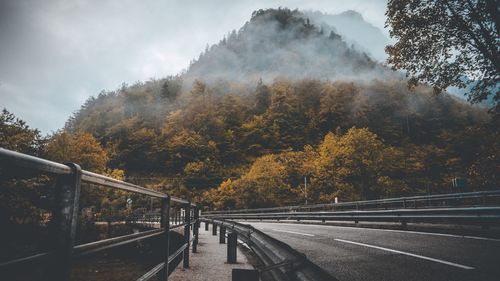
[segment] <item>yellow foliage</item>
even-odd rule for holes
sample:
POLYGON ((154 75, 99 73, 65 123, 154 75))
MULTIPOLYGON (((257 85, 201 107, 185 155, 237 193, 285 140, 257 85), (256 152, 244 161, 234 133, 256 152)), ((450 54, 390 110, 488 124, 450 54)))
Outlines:
POLYGON ((122 182, 125 178, 125 171, 120 169, 111 169, 107 168, 104 173, 104 175, 118 180, 122 180, 122 182))
MULTIPOLYGON (((350 198, 371 199, 377 198, 385 193, 384 186, 397 189, 389 177, 385 175, 388 171, 393 171, 399 167, 402 154, 399 150, 394 147, 385 145, 377 136, 366 128, 351 128, 345 135, 339 136, 329 132, 319 146, 319 156, 316 161, 316 182, 325 187, 329 187, 330 190, 324 190, 321 192, 334 193, 350 198)), ((404 185, 400 185, 400 189, 404 189, 404 185)))
POLYGON ((65 163, 72 162, 80 165, 84 169, 100 173, 104 172, 108 161, 108 157, 106 152, 92 135, 88 133, 84 133, 73 135, 66 133, 61 133, 54 136, 49 142, 46 149, 47 158, 54 161, 65 163))

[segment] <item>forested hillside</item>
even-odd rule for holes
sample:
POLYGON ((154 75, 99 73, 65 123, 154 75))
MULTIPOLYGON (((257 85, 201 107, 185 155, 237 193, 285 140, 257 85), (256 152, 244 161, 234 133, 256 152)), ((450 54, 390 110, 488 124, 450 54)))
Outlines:
POLYGON ((406 81, 398 74, 373 61, 366 55, 349 47, 335 32, 328 33, 314 25, 299 11, 279 9, 256 11, 245 25, 205 51, 187 71, 177 76, 123 86, 115 91, 103 92, 87 101, 68 121, 64 131, 53 136, 42 154, 54 159, 61 138, 88 136, 96 139, 106 154, 100 158, 99 170, 111 173, 123 170, 128 180, 177 194, 181 193, 216 209, 300 204, 304 202, 303 185, 305 176, 308 183, 309 203, 330 202, 337 196, 341 201, 418 194, 451 192, 451 178, 466 178, 468 190, 497 188, 499 183, 498 174, 499 137, 497 128, 485 109, 472 106, 449 95, 435 96, 431 88, 421 85, 409 91, 406 81))

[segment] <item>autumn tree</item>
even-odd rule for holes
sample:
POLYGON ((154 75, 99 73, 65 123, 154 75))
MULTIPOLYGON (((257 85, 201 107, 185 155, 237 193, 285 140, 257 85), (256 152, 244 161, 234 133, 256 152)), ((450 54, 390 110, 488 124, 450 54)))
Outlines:
MULTIPOLYGON (((296 194, 288 181, 287 163, 283 162, 279 155, 266 155, 259 158, 253 163, 248 172, 244 174, 241 178, 234 181, 225 181, 219 187, 215 195, 219 194, 222 198, 214 197, 216 203, 215 206, 222 207, 220 206, 228 207, 227 202, 233 202, 223 198, 229 195, 233 197, 235 207, 239 208, 254 207, 263 207, 285 205, 295 203, 296 194), (226 202, 220 202, 222 199, 226 202)), ((209 192, 208 195, 214 195, 209 192)))
POLYGON ((277 149, 300 148, 304 145, 304 134, 305 128, 303 120, 303 113, 300 109, 299 101, 294 93, 294 89, 289 81, 276 81, 271 88, 272 96, 271 103, 265 114, 266 124, 272 133, 273 141, 272 146, 277 149))
POLYGON ((236 199, 237 195, 233 183, 231 179, 227 179, 220 184, 218 188, 214 188, 207 191, 201 196, 204 206, 208 206, 211 209, 223 210, 226 209, 235 209, 236 205, 236 199))
POLYGON ((243 153, 254 156, 258 156, 264 153, 272 151, 271 149, 272 145, 273 137, 270 131, 270 129, 266 124, 265 120, 263 116, 253 116, 251 119, 241 125, 240 133, 242 138, 238 140, 239 145, 243 153))
MULTIPOLYGON (((204 189, 217 186, 222 180, 222 174, 223 170, 221 165, 218 160, 214 157, 208 157, 201 161, 199 160, 187 163, 184 168, 183 173, 183 183, 188 187, 192 189, 204 189)), ((213 149, 215 143, 211 142, 207 145, 213 149)))
POLYGON ((269 106, 271 102, 271 94, 269 88, 264 84, 263 83, 261 79, 260 79, 255 90, 255 100, 256 100, 254 108, 256 115, 261 114, 265 112, 269 106))
POLYGON ((26 123, 26 122, 16 117, 4 108, 0 114, 0 147, 32 155, 38 155, 41 149, 43 148, 44 140, 40 134, 39 130, 30 128, 26 123))
POLYGON ((74 135, 62 132, 54 135, 48 143, 45 152, 47 158, 54 161, 64 163, 73 162, 80 165, 84 169, 94 172, 101 173, 105 171, 108 160, 109 159, 105 150, 101 146, 99 142, 89 133, 85 133, 74 135))
POLYGON ((385 47, 389 57, 388 62, 396 69, 405 69, 411 77, 409 83, 413 86, 420 82, 432 84, 436 92, 440 92, 451 86, 462 88, 472 85, 468 97, 471 102, 481 102, 492 94, 499 111, 498 102, 500 98, 498 87, 500 80, 500 45, 497 40, 500 36, 499 8, 498 1, 492 0, 465 1, 457 0, 423 1, 419 0, 390 0, 388 4, 386 25, 389 29, 390 35, 398 41, 394 45, 385 47))
POLYGON ((163 83, 161 87, 161 91, 160 93, 162 98, 163 98, 170 102, 174 101, 179 95, 181 91, 181 83, 180 79, 176 79, 172 77, 168 77, 163 83))
POLYGON ((222 127, 217 131, 218 135, 213 137, 212 140, 217 142, 217 147, 220 153, 220 161, 226 164, 232 164, 241 162, 243 160, 243 156, 238 145, 238 141, 241 134, 241 126, 247 117, 247 113, 249 109, 249 105, 243 101, 241 97, 232 94, 228 94, 220 98, 217 104, 217 109, 216 111, 222 127))
POLYGON ((365 128, 360 129, 350 128, 346 134, 340 135, 331 133, 327 134, 318 148, 319 156, 316 161, 316 169, 314 184, 320 189, 319 194, 321 201, 332 201, 332 196, 338 196, 344 200, 359 200, 374 199, 391 194, 397 194, 404 185, 394 177, 398 167, 400 154, 396 148, 385 145, 376 135, 365 128))
POLYGON ((117 148, 119 152, 115 159, 119 164, 119 165, 128 170, 141 171, 154 171, 162 168, 160 159, 156 148, 159 134, 152 129, 143 127, 141 128, 135 128, 124 133, 124 134, 117 148))
POLYGON ((353 101, 359 101, 360 92, 359 88, 350 83, 337 83, 333 84, 327 84, 322 87, 319 109, 318 125, 321 129, 321 133, 325 134, 329 131, 335 130, 338 127, 346 129, 352 126, 350 121, 355 113, 354 105, 355 105, 353 101))

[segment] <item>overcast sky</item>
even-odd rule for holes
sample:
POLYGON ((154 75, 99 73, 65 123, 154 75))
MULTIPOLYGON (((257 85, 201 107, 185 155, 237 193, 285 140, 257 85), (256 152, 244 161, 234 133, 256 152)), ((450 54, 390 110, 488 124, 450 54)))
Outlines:
POLYGON ((94 0, 44 0, 0 0, 0 108, 5 108, 45 134, 60 129, 72 112, 77 111, 87 98, 103 90, 114 90, 123 82, 132 83, 176 74, 188 67, 190 60, 197 57, 207 44, 217 43, 224 35, 234 29, 238 29, 250 18, 252 11, 262 8, 285 7, 320 11, 335 14, 348 10, 356 10, 369 22, 383 30, 386 0, 333 0, 329 1, 229 0, 170 1, 94 0))

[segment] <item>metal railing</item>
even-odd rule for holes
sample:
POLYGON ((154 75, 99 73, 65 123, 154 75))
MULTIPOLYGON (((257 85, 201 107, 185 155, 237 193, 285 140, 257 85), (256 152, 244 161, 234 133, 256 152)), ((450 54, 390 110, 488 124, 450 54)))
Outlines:
MULTIPOLYGON (((220 229, 221 242, 226 231, 228 231, 228 237, 235 233, 237 238, 244 242, 258 257, 264 266, 258 270, 260 276, 269 278, 269 280, 286 281, 291 280, 310 281, 337 280, 318 266, 308 260, 306 256, 298 252, 286 244, 273 238, 249 225, 219 219, 199 218, 207 224, 211 222, 214 236, 218 225, 220 229)), ((234 252, 232 258, 230 252, 230 244, 228 240, 228 263, 232 259, 236 258, 234 252)), ((204 230, 208 230, 208 225, 206 225, 204 230)))
POLYGON ((360 211, 340 211, 328 212, 324 211, 318 212, 281 212, 259 213, 245 213, 237 214, 233 213, 223 214, 203 214, 202 217, 209 219, 229 219, 234 220, 238 219, 249 220, 285 220, 308 221, 319 221, 323 222, 330 221, 352 221, 356 223, 361 221, 376 222, 396 222, 405 225, 408 223, 429 223, 452 224, 462 224, 487 226, 494 225, 500 225, 500 207, 469 207, 465 208, 448 208, 426 209, 406 209, 384 210, 360 211))
MULTIPOLYGON (((202 213, 200 220, 213 225, 213 234, 216 235, 216 225, 220 226, 221 241, 225 229, 236 233, 258 256, 265 266, 258 272, 271 274, 272 280, 334 280, 334 278, 312 263, 303 255, 281 242, 255 229, 251 225, 247 225, 236 222, 233 220, 278 220, 308 221, 312 223, 324 223, 328 221, 352 221, 356 223, 362 221, 400 223, 405 227, 409 223, 456 224, 479 225, 486 229, 491 226, 500 226, 500 190, 491 191, 409 197, 331 204, 238 210, 207 212, 202 213), (469 205, 466 207, 450 207, 448 206, 469 205), (341 208, 350 208, 355 210, 346 211, 341 208), (418 204, 425 201, 423 205, 418 204)), ((204 227, 208 231, 208 224, 204 227)))
POLYGON ((54 191, 55 203, 52 210, 53 220, 50 227, 50 233, 53 240, 49 251, 0 263, 0 270, 4 271, 22 268, 28 263, 37 262, 43 262, 45 267, 43 280, 69 280, 73 258, 94 253, 140 240, 155 237, 161 237, 165 243, 165 249, 162 249, 162 262, 153 268, 137 280, 148 280, 159 273, 161 280, 168 280, 169 271, 169 264, 182 254, 183 258, 183 267, 189 267, 189 248, 192 241, 192 251, 196 252, 198 242, 199 212, 197 206, 186 200, 170 196, 164 193, 98 174, 83 170, 75 163, 63 164, 0 148, 0 163, 47 173, 58 176, 54 191), (75 245, 75 241, 81 185, 83 182, 105 187, 126 191, 161 199, 161 212, 156 219, 160 228, 106 239, 79 245, 75 245), (169 255, 170 230, 175 227, 184 227, 184 238, 183 243, 177 251, 169 255), (180 218, 180 212, 174 214, 175 226, 171 227, 171 217, 170 210, 173 202, 180 204, 184 210, 184 215, 180 218), (193 237, 191 240, 191 226, 193 230, 193 237))
POLYGON ((356 223, 360 221, 379 222, 396 222, 405 225, 410 222, 423 223, 478 224, 483 226, 500 225, 500 190, 486 191, 406 197, 339 203, 280 207, 223 211, 203 212, 202 218, 257 220, 285 220, 308 221, 352 221, 356 223))
POLYGON ((429 195, 405 197, 371 200, 348 202, 320 204, 287 206, 281 207, 247 209, 212 211, 204 212, 205 215, 220 214, 264 213, 277 212, 335 211, 358 210, 386 210, 400 208, 406 209, 435 208, 466 207, 493 206, 500 205, 500 189, 498 190, 458 193, 429 195))
MULTIPOLYGON (((308 221, 312 223, 331 221, 352 221, 356 223, 360 221, 401 223, 405 228, 408 223, 464 224, 471 225, 479 225, 483 227, 500 226, 500 206, 493 207, 432 208, 423 209, 423 208, 383 210, 321 211, 311 211, 307 212, 280 208, 278 213, 274 207, 270 213, 267 209, 248 210, 239 213, 235 211, 223 213, 215 212, 201 214, 200 221, 213 224, 213 235, 216 235, 216 225, 220 227, 221 243, 223 240, 223 236, 226 230, 237 233, 239 238, 248 245, 264 264, 265 267, 259 270, 259 274, 270 274, 271 280, 306 280, 310 281, 327 280, 336 280, 323 270, 311 262, 302 254, 296 251, 286 244, 267 235, 249 225, 238 223, 233 220, 272 220, 276 221, 285 220, 308 221)), ((228 260, 229 258, 229 243, 228 245, 228 260)), ((208 230, 207 223, 204 230, 208 230)))

